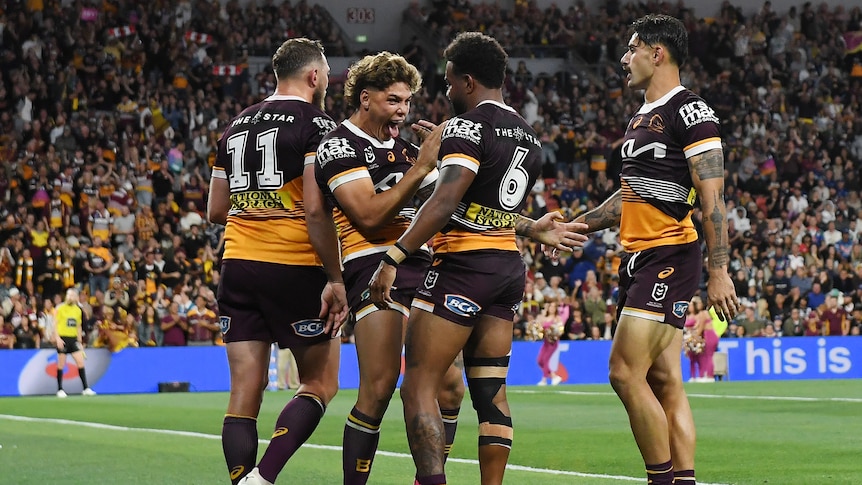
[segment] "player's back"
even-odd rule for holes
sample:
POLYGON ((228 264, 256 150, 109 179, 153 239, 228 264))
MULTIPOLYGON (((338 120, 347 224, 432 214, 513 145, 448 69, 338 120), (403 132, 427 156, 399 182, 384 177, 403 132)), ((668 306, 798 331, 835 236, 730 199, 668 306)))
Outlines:
POLYGON ((317 146, 324 135, 335 127, 335 123, 318 108, 298 97, 274 95, 246 109, 230 123, 219 142, 219 151, 212 176, 226 178, 229 184, 231 205, 228 213, 225 234, 225 259, 240 259, 293 265, 316 266, 321 264, 309 241, 305 219, 302 176, 305 165, 313 162, 317 146))
POLYGON ((454 163, 477 173, 451 218, 446 230, 435 238, 434 245, 435 252, 455 252, 488 249, 517 251, 514 228, 529 192, 541 172, 541 143, 534 131, 519 114, 510 107, 493 101, 485 101, 472 110, 449 121, 442 135, 440 155, 443 167, 454 163))

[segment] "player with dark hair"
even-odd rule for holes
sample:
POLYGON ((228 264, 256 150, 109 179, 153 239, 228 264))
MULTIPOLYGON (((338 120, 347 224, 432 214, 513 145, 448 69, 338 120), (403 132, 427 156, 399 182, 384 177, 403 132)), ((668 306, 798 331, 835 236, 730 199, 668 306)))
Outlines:
POLYGON ((212 223, 226 224, 224 256, 218 294, 221 327, 226 345, 231 375, 230 399, 223 425, 222 444, 232 483, 272 484, 288 459, 311 435, 337 391, 340 343, 335 337, 347 314, 346 293, 341 275, 336 232, 314 179, 314 160, 319 141, 336 125, 321 109, 328 84, 329 66, 319 42, 297 37, 282 44, 271 60, 278 81, 275 93, 259 103, 249 107, 232 120, 220 140, 209 196, 208 218, 212 223), (272 341, 294 352, 300 375, 300 388, 279 415, 271 441, 260 463, 253 469, 257 455, 257 419, 267 378, 272 341))
POLYGON ((501 483, 512 442, 512 423, 505 393, 505 384, 511 348, 513 316, 522 299, 525 285, 525 269, 516 245, 516 233, 533 237, 560 250, 583 244, 584 236, 566 231, 570 229, 586 230, 581 223, 569 226, 556 223, 558 212, 534 222, 519 215, 528 193, 541 171, 541 143, 532 128, 510 107, 503 103, 502 87, 508 56, 496 40, 478 32, 462 33, 445 49, 447 92, 457 115, 444 125, 440 150, 441 168, 436 188, 407 230, 383 257, 370 284, 371 300, 383 309, 393 305, 392 286, 401 272, 395 270, 433 237, 434 260, 416 292, 407 326, 405 375, 401 389, 409 444, 417 470, 417 482, 422 485, 446 484, 444 469, 444 428, 436 397, 451 362, 462 350, 471 398, 479 419, 479 459, 483 484, 501 483))
POLYGON ((621 61, 630 88, 643 89, 645 102, 628 124, 622 149, 621 189, 597 208, 575 219, 588 225, 590 233, 620 224, 620 236, 625 253, 620 268, 619 322, 610 354, 610 382, 626 408, 634 436, 645 463, 650 484, 694 483, 695 428, 690 407, 682 382, 680 356, 687 305, 699 286, 703 258, 700 243, 691 217, 696 199, 700 198, 704 236, 708 253, 708 302, 725 318, 733 318, 739 309, 734 287, 727 270, 729 251, 724 198, 724 160, 718 119, 710 106, 694 93, 680 85, 679 69, 687 59, 688 36, 683 23, 667 15, 648 15, 633 22, 631 39, 621 61))

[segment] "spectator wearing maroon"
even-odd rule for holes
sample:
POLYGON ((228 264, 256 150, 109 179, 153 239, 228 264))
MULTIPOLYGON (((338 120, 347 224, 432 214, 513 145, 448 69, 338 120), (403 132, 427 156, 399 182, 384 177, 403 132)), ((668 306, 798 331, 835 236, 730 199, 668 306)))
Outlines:
POLYGON ((188 312, 187 316, 190 328, 190 343, 199 345, 204 344, 214 344, 220 333, 220 327, 217 322, 218 318, 216 314, 207 306, 205 297, 200 293, 195 299, 195 306, 188 312))
POLYGON ((161 320, 161 329, 164 334, 163 343, 164 346, 185 346, 188 344, 189 328, 187 318, 179 314, 179 305, 175 302, 171 302, 168 307, 168 313, 161 320))

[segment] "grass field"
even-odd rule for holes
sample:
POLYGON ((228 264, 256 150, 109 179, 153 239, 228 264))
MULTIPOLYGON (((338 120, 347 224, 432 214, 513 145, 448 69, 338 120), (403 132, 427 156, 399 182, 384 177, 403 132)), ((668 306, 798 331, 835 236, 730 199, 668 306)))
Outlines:
MULTIPOLYGON (((64 401, 51 397, 0 398, 0 484, 228 484, 219 438, 227 395, 222 393, 186 393, 182 394, 71 396, 64 401)), ((733 382, 687 385, 698 428, 697 474, 700 483, 804 485, 829 484, 862 484, 862 381, 733 382)), ((510 387, 515 426, 515 439, 505 484, 531 483, 530 485, 644 483, 643 466, 632 437, 624 410, 609 386, 565 386, 557 387, 510 387)), ((340 391, 308 445, 299 451, 282 473, 278 483, 341 484, 340 444, 344 419, 355 399, 355 390, 340 391)), ((412 484, 413 466, 408 453, 398 392, 384 422, 370 484, 412 484)), ((462 411, 456 443, 446 469, 450 484, 478 484, 475 414, 467 403, 462 411)), ((259 423, 260 437, 268 438, 280 408, 291 393, 267 393, 259 423)))

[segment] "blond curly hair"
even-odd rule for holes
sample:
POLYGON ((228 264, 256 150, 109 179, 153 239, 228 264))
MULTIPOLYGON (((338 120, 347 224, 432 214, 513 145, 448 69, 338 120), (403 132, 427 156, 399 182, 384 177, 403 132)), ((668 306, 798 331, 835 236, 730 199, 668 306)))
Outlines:
POLYGON ((360 95, 363 90, 370 88, 378 90, 383 90, 396 83, 402 82, 406 84, 412 93, 416 93, 421 87, 422 79, 418 69, 412 65, 402 56, 385 51, 376 54, 366 56, 354 63, 349 69, 344 88, 344 95, 347 105, 355 109, 360 105, 360 95))

